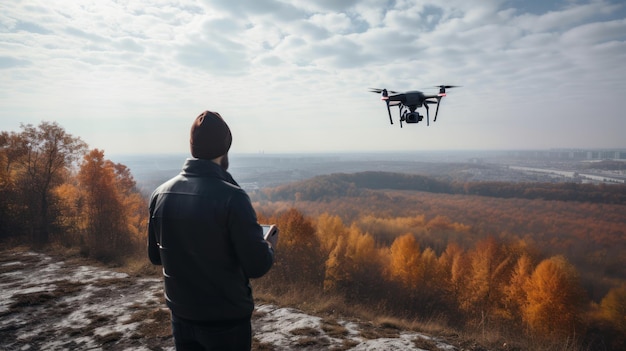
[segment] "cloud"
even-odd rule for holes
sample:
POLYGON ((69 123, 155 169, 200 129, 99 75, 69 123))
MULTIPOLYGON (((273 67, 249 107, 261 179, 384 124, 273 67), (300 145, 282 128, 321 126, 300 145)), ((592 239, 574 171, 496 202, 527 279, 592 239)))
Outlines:
POLYGON ((284 63, 284 61, 279 57, 275 55, 265 55, 255 58, 254 63, 259 65, 275 67, 281 67, 284 63))
POLYGON ((617 10, 624 5, 611 4, 601 1, 594 1, 587 4, 583 4, 569 5, 568 7, 539 14, 524 13, 512 18, 515 25, 525 30, 535 32, 545 32, 560 29, 567 29, 577 25, 583 24, 587 21, 595 19, 599 16, 609 16, 613 11, 617 10))
POLYGON ((342 13, 328 13, 324 14, 316 14, 312 15, 309 19, 310 22, 320 27, 325 29, 329 32, 339 34, 352 32, 353 25, 351 20, 346 14, 342 13))
POLYGON ((245 53, 239 44, 232 42, 223 42, 219 43, 205 42, 198 42, 191 44, 187 44, 179 47, 176 55, 178 62, 191 68, 195 68, 203 70, 215 75, 243 74, 246 73, 249 67, 249 62, 245 53))
POLYGON ((563 33, 562 38, 563 42, 572 43, 583 46, 602 44, 613 41, 622 42, 626 41, 626 19, 625 19, 611 21, 588 23, 570 29, 563 33))
MULTIPOLYGON (((598 0, 543 2, 520 2, 504 0, 467 1, 357 0, 342 1, 268 0, 223 1, 219 0, 148 0, 140 2, 54 2, 33 0, 0 10, 0 79, 8 84, 0 85, 0 113, 18 115, 37 106, 24 107, 24 101, 35 100, 43 107, 81 119, 79 108, 63 110, 67 107, 104 103, 96 97, 106 91, 106 104, 114 105, 116 113, 143 116, 133 108, 146 111, 159 105, 158 115, 175 115, 177 110, 205 104, 208 99, 227 113, 239 114, 241 108, 254 108, 254 113, 241 115, 232 128, 246 128, 259 122, 259 128, 284 128, 296 141, 315 140, 312 131, 336 123, 347 123, 355 134, 370 135, 380 129, 379 100, 367 93, 368 87, 385 87, 396 90, 432 89, 432 85, 444 83, 462 85, 445 104, 445 114, 465 116, 455 121, 478 136, 497 125, 480 123, 482 119, 506 124, 527 119, 528 114, 549 115, 562 122, 588 118, 589 92, 607 99, 597 106, 599 116, 614 116, 622 112, 617 99, 608 99, 626 88, 626 38, 625 7, 621 2, 598 0), (356 126, 337 115, 348 116, 355 113, 363 120, 356 126)), ((406 143, 404 135, 385 147, 406 143)), ((431 130, 424 135, 424 142, 437 132, 431 130)), ((436 145, 442 141, 429 140, 429 145, 436 145)), ((342 134, 332 137, 341 141, 342 134)))
POLYGON ((201 0, 209 13, 215 11, 222 12, 232 18, 238 20, 242 20, 246 21, 254 18, 258 16, 268 16, 280 22, 291 21, 301 19, 307 12, 288 3, 274 0, 249 0, 233 1, 211 0, 201 0))
POLYGON ((179 43, 175 45, 177 61, 186 66, 203 70, 214 75, 240 75, 248 72, 253 58, 245 39, 248 28, 243 22, 230 20, 225 18, 215 17, 204 21, 196 30, 185 34, 179 39, 179 43))
POLYGON ((28 66, 32 64, 33 63, 27 60, 24 60, 9 56, 0 56, 0 69, 6 69, 23 66, 28 66))
POLYGON ((24 21, 19 21, 15 24, 14 29, 16 31, 24 31, 32 33, 41 34, 51 34, 52 32, 41 26, 35 23, 28 22, 24 21))

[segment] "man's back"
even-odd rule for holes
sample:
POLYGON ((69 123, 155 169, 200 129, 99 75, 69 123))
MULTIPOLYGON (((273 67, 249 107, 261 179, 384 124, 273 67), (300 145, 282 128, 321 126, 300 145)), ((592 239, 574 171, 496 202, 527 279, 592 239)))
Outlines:
POLYGON ((163 264, 167 304, 175 315, 185 319, 201 321, 214 321, 235 320, 249 318, 254 307, 248 279, 263 276, 270 268, 273 261, 273 251, 262 236, 262 231, 247 195, 219 165, 209 160, 189 159, 185 163, 183 172, 155 190, 150 200, 150 234, 159 245, 150 245, 150 260, 156 264, 163 264))

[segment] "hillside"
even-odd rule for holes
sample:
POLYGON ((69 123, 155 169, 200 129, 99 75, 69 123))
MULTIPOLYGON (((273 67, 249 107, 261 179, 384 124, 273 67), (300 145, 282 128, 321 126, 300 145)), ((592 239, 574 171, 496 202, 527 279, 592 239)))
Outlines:
POLYGON ((514 183, 499 181, 465 182, 450 181, 437 177, 414 174, 374 171, 352 173, 338 173, 317 176, 309 179, 278 186, 265 192, 271 200, 294 200, 297 193, 300 200, 317 201, 335 197, 352 197, 365 195, 367 190, 380 190, 384 189, 395 190, 421 191, 432 193, 467 195, 475 195, 502 198, 515 198, 587 202, 626 205, 626 185, 601 185, 574 183, 554 183, 522 182, 514 183))
MULTIPOLYGON (((2 298, 0 302, 0 350, 27 349, 66 350, 89 349, 116 350, 174 350, 170 327, 169 313, 163 301, 162 283, 160 277, 138 277, 106 268, 95 262, 75 257, 63 260, 53 256, 22 250, 0 251, 0 289, 2 298)), ((353 350, 460 350, 441 339, 408 330, 402 330, 392 324, 378 325, 353 319, 310 315, 296 309, 260 303, 253 316, 254 350, 344 350, 349 348, 353 350)), ((466 350, 477 349, 470 345, 466 350)))

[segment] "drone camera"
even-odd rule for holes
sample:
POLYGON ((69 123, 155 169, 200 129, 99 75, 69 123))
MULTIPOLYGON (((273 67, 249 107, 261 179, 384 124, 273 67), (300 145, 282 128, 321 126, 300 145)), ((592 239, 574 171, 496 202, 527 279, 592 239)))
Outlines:
POLYGON ((423 120, 423 116, 421 115, 417 112, 412 112, 407 114, 405 119, 406 123, 417 123, 423 120))

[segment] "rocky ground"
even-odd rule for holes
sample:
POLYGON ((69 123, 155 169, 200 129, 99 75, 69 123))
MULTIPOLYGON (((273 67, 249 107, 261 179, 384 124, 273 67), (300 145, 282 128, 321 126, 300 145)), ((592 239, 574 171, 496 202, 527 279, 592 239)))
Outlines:
MULTIPOLYGON (((59 259, 43 254, 25 250, 0 251, 0 350, 174 350, 171 333, 169 310, 164 306, 161 279, 132 277, 125 273, 115 271, 78 258, 59 259)), ((312 316, 295 309, 259 304, 253 316, 253 350, 458 350, 462 349, 422 334, 400 330, 392 326, 375 326, 367 322, 312 316)))

